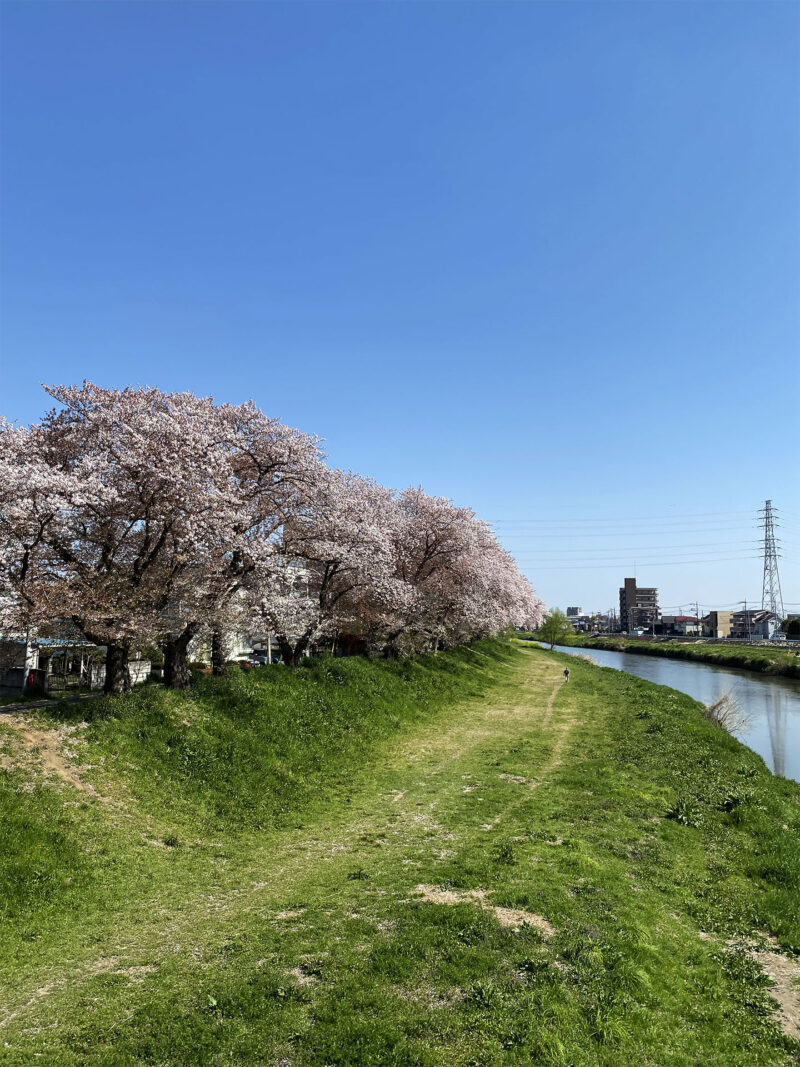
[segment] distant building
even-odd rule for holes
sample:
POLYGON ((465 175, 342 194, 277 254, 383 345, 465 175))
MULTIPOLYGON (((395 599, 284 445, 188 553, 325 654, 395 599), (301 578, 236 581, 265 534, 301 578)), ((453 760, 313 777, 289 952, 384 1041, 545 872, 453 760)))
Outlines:
POLYGON ((567 607, 566 612, 567 617, 580 616, 583 614, 581 608, 578 606, 571 607, 567 607))
POLYGON ((779 616, 772 612, 760 609, 749 609, 733 613, 731 623, 731 637, 738 639, 771 640, 776 639, 776 635, 781 634, 781 620, 779 616))
POLYGON ((629 631, 640 628, 652 629, 658 621, 659 614, 658 607, 657 587, 637 587, 636 578, 625 578, 623 587, 619 589, 620 617, 620 623, 622 631, 629 631))
MULTIPOLYGON (((76 633, 66 633, 61 636, 47 638, 36 635, 7 635, 0 638, 0 697, 16 696, 26 689, 36 686, 49 691, 77 690, 83 687, 95 689, 102 687, 105 681, 104 648, 85 641, 76 633)), ((134 653, 129 664, 129 671, 133 685, 145 681, 151 674, 151 662, 134 653)))
POLYGON ((708 637, 717 639, 731 637, 732 618, 733 611, 715 611, 710 613, 702 619, 702 635, 708 637))
POLYGON ((690 616, 665 616, 661 617, 661 632, 666 635, 683 636, 698 636, 701 631, 701 622, 696 617, 690 616))

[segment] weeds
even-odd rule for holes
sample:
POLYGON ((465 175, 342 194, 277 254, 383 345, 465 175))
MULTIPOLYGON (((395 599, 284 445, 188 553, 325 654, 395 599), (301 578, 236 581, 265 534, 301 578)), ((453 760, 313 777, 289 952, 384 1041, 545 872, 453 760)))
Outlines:
POLYGON ((741 708, 732 692, 729 690, 724 693, 714 702, 704 708, 703 714, 710 722, 732 734, 740 734, 745 733, 752 727, 752 721, 749 715, 741 708))
POLYGON ((495 863, 499 864, 512 865, 517 864, 517 859, 514 847, 510 842, 505 841, 497 844, 494 849, 492 857, 495 863))
POLYGON ((682 825, 690 827, 699 827, 703 820, 702 811, 699 805, 695 801, 685 798, 681 798, 665 812, 665 817, 675 821, 682 825))

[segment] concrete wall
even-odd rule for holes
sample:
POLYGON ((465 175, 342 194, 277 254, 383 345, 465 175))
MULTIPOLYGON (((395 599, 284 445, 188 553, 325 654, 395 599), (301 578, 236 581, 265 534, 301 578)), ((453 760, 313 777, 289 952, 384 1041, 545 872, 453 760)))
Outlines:
POLYGON ((18 696, 22 694, 24 684, 31 672, 34 676, 33 683, 37 686, 44 687, 46 683, 46 672, 38 669, 26 669, 22 667, 14 667, 5 671, 0 678, 0 697, 18 696))

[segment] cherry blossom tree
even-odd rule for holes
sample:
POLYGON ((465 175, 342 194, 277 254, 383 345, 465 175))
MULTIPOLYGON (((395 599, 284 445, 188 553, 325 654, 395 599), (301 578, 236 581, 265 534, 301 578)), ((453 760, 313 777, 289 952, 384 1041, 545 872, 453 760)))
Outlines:
POLYGON ((106 494, 102 477, 87 463, 67 471, 51 465, 42 450, 41 436, 31 429, 15 427, 3 419, 0 423, 0 591, 0 625, 5 633, 29 631, 61 614, 73 591, 63 564, 53 543, 69 538, 68 513, 76 500, 87 508, 98 507, 106 494))
POLYGON ((541 606, 529 584, 519 572, 513 560, 500 546, 488 526, 478 520, 470 509, 457 506, 447 499, 428 495, 420 488, 409 488, 399 495, 393 531, 396 575, 405 588, 405 596, 396 600, 396 610, 384 612, 386 652, 393 655, 403 646, 435 648, 499 631, 510 625, 524 625, 526 620, 538 618, 541 606))
POLYGON ((277 540, 278 554, 269 559, 253 590, 253 617, 275 632, 285 664, 296 664, 308 646, 335 632, 340 625, 353 626, 360 596, 368 589, 380 595, 394 583, 392 545, 382 516, 392 508, 392 492, 359 475, 319 467, 316 483, 308 486, 304 508, 286 521, 277 540))
POLYGON ((163 638, 167 681, 179 685, 186 684, 186 649, 204 620, 234 595, 254 548, 262 554, 291 494, 286 468, 300 456, 318 457, 315 441, 268 419, 252 404, 217 408, 211 399, 147 389, 106 390, 86 382, 82 387, 53 387, 46 390, 63 406, 26 431, 3 426, 3 466, 0 475, 0 527, 10 549, 1 579, 16 593, 17 608, 34 621, 68 618, 89 640, 107 647, 105 690, 118 693, 130 687, 128 659, 133 642, 163 638))
POLYGON ((208 530, 201 557, 197 555, 180 596, 171 603, 172 635, 165 644, 165 682, 177 687, 190 683, 187 659, 188 644, 206 629, 210 631, 214 673, 224 673, 224 655, 227 633, 245 623, 247 594, 254 581, 280 569, 280 536, 285 524, 303 508, 313 486, 319 483, 324 471, 318 440, 266 416, 251 402, 237 406, 225 405, 214 409, 214 440, 224 459, 226 473, 224 489, 218 492, 226 504, 223 521, 208 530))
POLYGON ((88 640, 106 646, 106 691, 121 692, 130 686, 128 659, 132 644, 158 632, 161 611, 187 567, 194 564, 196 544, 203 539, 206 527, 220 521, 227 502, 205 495, 209 480, 221 480, 218 460, 202 428, 211 403, 188 394, 165 395, 156 390, 106 390, 85 382, 82 387, 53 386, 46 391, 63 406, 26 431, 16 431, 15 477, 38 490, 25 492, 15 506, 8 504, 8 463, 3 467, 3 508, 0 524, 16 550, 11 556, 13 573, 5 575, 30 616, 39 622, 59 618, 72 622, 88 640))
POLYGON ((393 541, 397 576, 410 591, 401 610, 388 617, 389 624, 386 634, 386 649, 389 654, 395 654, 401 636, 423 647, 432 643, 436 645, 443 638, 446 616, 452 605, 456 589, 454 577, 459 567, 463 572, 470 545, 472 511, 456 506, 445 498, 429 496, 420 487, 407 489, 399 495, 393 541))
POLYGON ((253 404, 216 405, 212 399, 148 389, 110 390, 86 383, 46 388, 60 406, 28 429, 0 424, 0 628, 23 631, 64 620, 90 641, 106 647, 106 691, 120 693, 130 686, 128 659, 134 645, 157 640, 164 646, 166 684, 181 687, 189 683, 188 650, 192 640, 211 632, 216 671, 223 669, 224 632, 250 624, 264 626, 276 634, 285 662, 293 664, 311 647, 340 630, 360 633, 392 654, 463 642, 516 625, 536 626, 543 607, 509 555, 472 511, 414 488, 398 494, 356 474, 331 470, 324 464, 318 440, 268 417, 253 404))
POLYGON ((527 580, 519 572, 514 562, 484 525, 476 523, 470 548, 447 575, 440 597, 437 635, 443 645, 461 644, 480 637, 485 637, 511 627, 528 626, 540 617, 541 605, 527 580))

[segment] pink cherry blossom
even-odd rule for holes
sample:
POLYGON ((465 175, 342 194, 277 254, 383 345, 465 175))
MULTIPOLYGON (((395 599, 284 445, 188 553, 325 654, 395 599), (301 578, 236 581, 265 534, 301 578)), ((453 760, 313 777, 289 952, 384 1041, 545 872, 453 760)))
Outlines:
POLYGON ((359 633, 370 649, 394 655, 463 643, 514 626, 536 626, 544 607, 490 529, 471 510, 412 487, 399 494, 355 473, 329 469, 316 439, 264 415, 252 401, 239 405, 216 405, 212 398, 147 388, 105 389, 85 381, 82 386, 46 387, 59 406, 28 429, 0 423, 0 628, 14 632, 64 622, 107 649, 106 689, 119 692, 130 685, 126 658, 134 645, 156 641, 163 645, 168 684, 188 683, 187 648, 198 635, 213 633, 217 651, 224 631, 254 627, 274 632, 287 664, 337 633, 359 633))

